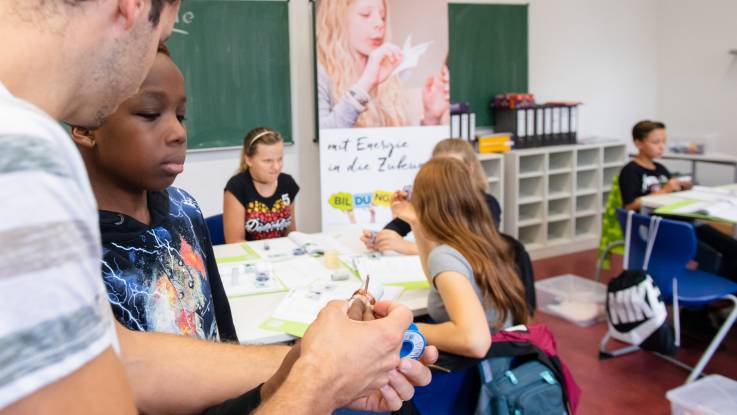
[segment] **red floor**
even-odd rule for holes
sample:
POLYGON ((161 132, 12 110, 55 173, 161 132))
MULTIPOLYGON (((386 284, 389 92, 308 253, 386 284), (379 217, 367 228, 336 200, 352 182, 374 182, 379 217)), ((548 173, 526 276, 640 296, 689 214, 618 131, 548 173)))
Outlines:
MULTIPOLYGON (((583 415, 636 414, 670 414, 670 405, 665 396, 667 391, 682 384, 686 379, 688 372, 652 354, 641 351, 601 362, 598 358, 599 341, 606 332, 606 322, 585 328, 538 311, 534 321, 547 324, 555 334, 560 355, 571 370, 577 382, 583 389, 582 401, 577 414, 583 415)), ((569 273, 593 278, 595 266, 595 250, 565 256, 534 261, 536 279, 569 273)), ((737 380, 737 329, 732 328, 723 347, 716 352, 704 373, 717 373, 737 380)), ((691 365, 695 364, 709 342, 692 333, 683 333, 682 345, 676 357, 691 365)), ((614 269, 604 274, 606 280, 621 269, 621 260, 614 264, 614 269)))

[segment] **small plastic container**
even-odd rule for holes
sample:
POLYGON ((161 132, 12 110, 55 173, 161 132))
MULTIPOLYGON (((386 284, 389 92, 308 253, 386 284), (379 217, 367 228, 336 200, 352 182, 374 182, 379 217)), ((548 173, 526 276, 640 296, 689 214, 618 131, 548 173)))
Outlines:
POLYGON ((709 375, 697 381, 679 387, 671 390, 666 393, 666 397, 671 403, 672 415, 737 415, 737 381, 725 377, 720 375, 709 375))
POLYGON ((535 283, 537 302, 541 311, 563 318, 583 327, 590 326, 605 319, 606 285, 575 275, 568 274, 539 280, 535 283))

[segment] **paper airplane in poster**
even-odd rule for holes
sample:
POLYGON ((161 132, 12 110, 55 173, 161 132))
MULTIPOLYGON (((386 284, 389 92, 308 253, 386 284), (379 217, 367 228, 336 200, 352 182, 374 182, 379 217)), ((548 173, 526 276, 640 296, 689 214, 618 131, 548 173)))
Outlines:
POLYGON ((401 74, 406 71, 414 68, 418 66, 420 57, 425 54, 432 43, 432 41, 419 44, 412 46, 412 36, 410 33, 405 40, 402 50, 403 57, 402 61, 395 69, 392 74, 393 75, 401 74))

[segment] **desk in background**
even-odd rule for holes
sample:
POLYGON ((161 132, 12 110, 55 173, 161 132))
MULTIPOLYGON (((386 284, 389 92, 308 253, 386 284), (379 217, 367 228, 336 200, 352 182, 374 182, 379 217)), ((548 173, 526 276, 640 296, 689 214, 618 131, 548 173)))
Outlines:
POLYGON ((707 214, 679 213, 673 207, 678 207, 692 203, 726 203, 733 204, 737 210, 737 183, 728 185, 713 187, 696 186, 691 190, 658 195, 643 196, 641 200, 641 212, 647 214, 653 213, 663 214, 671 216, 682 216, 707 221, 714 225, 725 233, 730 234, 737 238, 737 220, 728 218, 714 217, 707 214))
MULTIPOLYGON (((226 287, 234 323, 238 337, 241 343, 248 344, 269 344, 287 342, 296 338, 288 334, 261 329, 260 325, 271 316, 273 312, 288 293, 280 292, 234 297, 229 296, 226 287)), ((427 304, 428 288, 422 289, 404 290, 396 301, 408 307, 415 316, 427 314, 427 304)), ((346 251, 355 254, 359 254, 367 252, 359 238, 360 232, 351 231, 342 233, 333 233, 329 235, 319 234, 321 237, 326 236, 333 238, 344 247, 346 251)), ((215 246, 214 249, 216 258, 221 258, 235 247, 243 243, 215 246)), ((278 238, 269 241, 270 245, 276 245, 288 238, 278 238)), ((249 246, 263 242, 248 242, 249 246)), ((311 281, 306 275, 305 284, 311 281)), ((221 275, 221 278, 228 278, 228 275, 221 275)), ((317 259, 322 265, 322 258, 317 259)))
MULTIPOLYGON (((715 153, 703 154, 666 153, 659 158, 666 160, 672 160, 687 161, 691 163, 691 170, 690 175, 696 182, 697 166, 698 163, 704 163, 730 166, 734 168, 734 181, 737 182, 737 157, 731 155, 715 153)), ((630 153, 630 157, 635 157, 637 153, 630 153)))

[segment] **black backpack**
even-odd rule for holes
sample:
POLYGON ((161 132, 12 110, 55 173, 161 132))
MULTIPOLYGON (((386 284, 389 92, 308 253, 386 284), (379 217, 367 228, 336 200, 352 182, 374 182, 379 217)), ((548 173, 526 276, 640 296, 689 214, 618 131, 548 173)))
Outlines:
MULTIPOLYGON (((667 310, 660 291, 653 279, 646 270, 661 218, 656 217, 651 221, 648 236, 648 245, 642 270, 625 270, 609 282, 607 288, 606 309, 608 317, 609 332, 612 337, 618 340, 639 346, 644 349, 669 355, 676 353, 676 347, 673 332, 667 320, 667 310)), ((627 229, 625 238, 629 238, 631 233, 632 217, 631 211, 627 220, 627 229)), ((628 251, 625 250, 624 265, 628 260, 628 251)))

